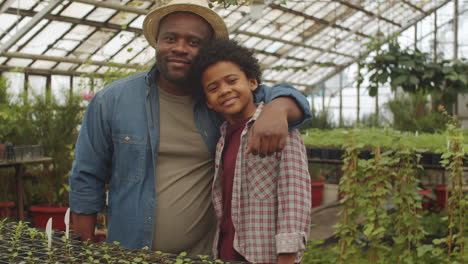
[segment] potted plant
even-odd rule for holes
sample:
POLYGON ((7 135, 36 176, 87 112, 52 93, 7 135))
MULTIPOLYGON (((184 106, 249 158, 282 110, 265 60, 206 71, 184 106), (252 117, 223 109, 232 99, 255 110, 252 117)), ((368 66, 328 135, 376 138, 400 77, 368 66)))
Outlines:
POLYGON ((68 174, 71 169, 73 158, 73 149, 74 143, 78 134, 78 126, 81 121, 81 117, 83 110, 81 105, 82 99, 78 96, 70 95, 66 97, 65 104, 61 105, 49 92, 44 95, 39 95, 34 97, 33 106, 33 112, 35 131, 40 144, 44 146, 45 155, 52 158, 52 163, 41 171, 42 174, 38 180, 45 185, 42 200, 47 203, 34 205, 29 209, 32 213, 37 227, 44 227, 46 219, 50 216, 54 217, 54 226, 61 230, 65 228, 63 224, 63 217, 68 206, 68 174), (41 216, 44 212, 46 216, 41 216))

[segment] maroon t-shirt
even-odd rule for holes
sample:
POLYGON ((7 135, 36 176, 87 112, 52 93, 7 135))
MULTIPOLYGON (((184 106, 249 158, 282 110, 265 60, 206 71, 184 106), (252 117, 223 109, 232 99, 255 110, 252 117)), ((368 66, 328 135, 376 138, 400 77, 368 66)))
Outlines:
POLYGON ((249 119, 240 122, 233 125, 228 124, 226 132, 225 144, 222 156, 223 169, 222 178, 222 186, 223 214, 220 230, 219 245, 218 243, 219 258, 224 260, 239 261, 246 261, 245 258, 234 249, 233 244, 235 231, 231 215, 231 205, 233 185, 234 173, 236 161, 236 157, 240 146, 240 138, 242 130, 249 119))

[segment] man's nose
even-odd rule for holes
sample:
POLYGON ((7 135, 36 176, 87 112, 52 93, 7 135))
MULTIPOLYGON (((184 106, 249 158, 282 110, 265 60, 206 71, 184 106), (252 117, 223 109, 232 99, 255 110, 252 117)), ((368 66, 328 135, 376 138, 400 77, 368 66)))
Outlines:
POLYGON ((182 39, 175 42, 172 48, 172 52, 177 53, 181 53, 186 54, 188 51, 187 47, 188 49, 187 43, 183 40, 182 39))

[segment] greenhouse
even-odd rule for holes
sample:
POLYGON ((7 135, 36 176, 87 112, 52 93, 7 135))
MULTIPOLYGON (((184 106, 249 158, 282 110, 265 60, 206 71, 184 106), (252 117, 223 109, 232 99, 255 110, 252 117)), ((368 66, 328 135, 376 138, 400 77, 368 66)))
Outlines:
POLYGON ((0 0, 0 206, 0 263, 271 263, 468 263, 468 29, 468 0, 30 0, 0 0), (231 73, 218 78, 223 64, 231 73))

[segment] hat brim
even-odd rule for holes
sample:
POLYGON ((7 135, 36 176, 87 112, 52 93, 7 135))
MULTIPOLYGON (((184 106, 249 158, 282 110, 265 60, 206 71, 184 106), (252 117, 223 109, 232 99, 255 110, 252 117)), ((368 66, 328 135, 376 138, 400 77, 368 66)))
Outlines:
POLYGON ((145 18, 143 24, 143 31, 144 35, 148 42, 152 47, 156 48, 159 26, 161 20, 167 15, 176 12, 190 12, 195 14, 203 18, 210 24, 213 29, 215 39, 229 39, 229 34, 227 28, 223 20, 217 13, 210 9, 199 5, 191 4, 173 4, 171 5, 165 6, 155 9, 148 14, 145 18))

